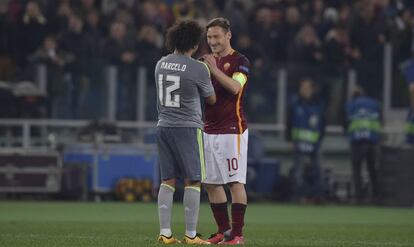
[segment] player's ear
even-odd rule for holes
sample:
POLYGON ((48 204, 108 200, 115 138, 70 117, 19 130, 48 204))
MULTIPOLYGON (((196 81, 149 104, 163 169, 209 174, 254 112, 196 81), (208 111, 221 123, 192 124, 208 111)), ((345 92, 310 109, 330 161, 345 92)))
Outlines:
POLYGON ((226 33, 226 37, 229 41, 231 39, 232 35, 231 31, 229 31, 226 33))

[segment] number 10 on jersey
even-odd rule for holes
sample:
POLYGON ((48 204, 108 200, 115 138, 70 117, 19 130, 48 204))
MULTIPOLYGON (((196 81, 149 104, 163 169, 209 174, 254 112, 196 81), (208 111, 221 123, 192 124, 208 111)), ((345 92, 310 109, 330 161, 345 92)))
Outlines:
POLYGON ((173 92, 179 89, 180 87, 180 76, 171 75, 167 75, 166 74, 165 79, 163 74, 159 74, 158 77, 158 93, 159 101, 162 106, 169 107, 179 108, 180 106, 180 95, 176 93, 174 95, 173 92), (165 90, 165 95, 164 93, 165 90))

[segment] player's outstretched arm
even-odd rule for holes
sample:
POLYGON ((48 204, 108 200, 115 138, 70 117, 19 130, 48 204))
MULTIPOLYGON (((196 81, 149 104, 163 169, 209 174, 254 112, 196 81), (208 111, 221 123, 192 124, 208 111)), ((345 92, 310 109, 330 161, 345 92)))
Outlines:
POLYGON ((211 73, 224 88, 228 91, 234 95, 236 95, 240 92, 241 88, 242 88, 240 83, 228 76, 224 73, 217 67, 216 62, 213 56, 214 55, 209 54, 203 56, 203 60, 209 67, 211 73))

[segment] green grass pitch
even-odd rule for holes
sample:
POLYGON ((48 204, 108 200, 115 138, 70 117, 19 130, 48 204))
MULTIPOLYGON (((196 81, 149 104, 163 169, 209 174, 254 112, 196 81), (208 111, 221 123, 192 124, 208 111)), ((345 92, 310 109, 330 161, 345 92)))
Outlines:
MULTIPOLYGON (((156 204, 130 203, 78 203, 56 202, 14 202, 0 201, 0 247, 7 247, 82 247, 121 247, 158 246, 155 242, 158 231, 158 220, 156 204)), ((394 246, 414 246, 414 208, 389 208, 334 206, 302 206, 271 204, 250 204, 247 210, 245 232, 247 246, 281 246, 285 247, 302 246, 350 247, 357 246, 365 247, 394 246)), ((206 236, 214 231, 215 227, 208 204, 203 203, 200 211, 199 232, 206 236)), ((181 239, 184 230, 183 209, 180 204, 174 204, 173 229, 174 234, 181 239)))

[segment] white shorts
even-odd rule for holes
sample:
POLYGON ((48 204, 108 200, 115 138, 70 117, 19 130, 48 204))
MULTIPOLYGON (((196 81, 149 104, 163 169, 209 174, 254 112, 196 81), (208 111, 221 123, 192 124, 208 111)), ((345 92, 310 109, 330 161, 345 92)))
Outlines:
POLYGON ((243 134, 208 134, 204 133, 204 150, 206 173, 206 178, 202 183, 211 184, 225 184, 233 182, 246 183, 247 161, 248 137, 248 131, 247 128, 243 134))

